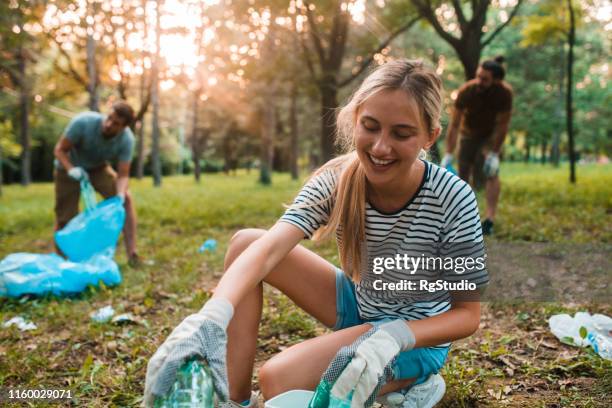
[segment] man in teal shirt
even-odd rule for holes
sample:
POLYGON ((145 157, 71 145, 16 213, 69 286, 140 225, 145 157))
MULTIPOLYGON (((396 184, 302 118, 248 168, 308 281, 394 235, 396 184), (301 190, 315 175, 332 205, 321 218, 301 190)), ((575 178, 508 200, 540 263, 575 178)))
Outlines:
POLYGON ((123 100, 114 104, 108 117, 96 112, 84 112, 76 116, 69 124, 55 147, 54 152, 56 158, 54 175, 55 189, 55 230, 61 229, 77 214, 80 194, 80 181, 86 179, 90 181, 94 189, 105 198, 117 196, 122 198, 127 213, 123 231, 126 251, 130 265, 138 262, 136 247, 136 219, 134 203, 128 189, 129 173, 134 144, 134 137, 129 127, 134 119, 134 112, 131 106, 123 100), (111 162, 117 162, 117 173, 111 166, 111 162))

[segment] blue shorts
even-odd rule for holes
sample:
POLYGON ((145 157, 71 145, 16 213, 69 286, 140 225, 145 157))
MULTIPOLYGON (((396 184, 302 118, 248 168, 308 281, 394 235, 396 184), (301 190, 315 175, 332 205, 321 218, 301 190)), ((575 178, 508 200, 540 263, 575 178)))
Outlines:
MULTIPOLYGON (((418 348, 400 353, 393 367, 394 379, 400 379, 417 378, 415 384, 419 384, 425 381, 430 375, 438 372, 445 363, 449 348, 428 348, 418 348)), ((359 316, 354 284, 340 269, 336 268, 336 301, 337 315, 334 330, 338 330, 369 322, 359 316)))

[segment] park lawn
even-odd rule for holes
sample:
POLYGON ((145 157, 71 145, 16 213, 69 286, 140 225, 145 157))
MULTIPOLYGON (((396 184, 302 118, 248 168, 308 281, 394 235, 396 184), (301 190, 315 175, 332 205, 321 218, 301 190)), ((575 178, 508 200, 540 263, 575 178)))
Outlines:
MULTIPOLYGON (((0 323, 18 315, 34 321, 39 329, 27 332, 0 328, 0 387, 39 388, 69 388, 74 392, 74 406, 135 406, 140 403, 147 361, 175 325, 203 305, 222 272, 223 256, 233 232, 246 227, 268 228, 283 212, 282 203, 290 203, 302 181, 291 181, 287 174, 274 174, 272 187, 258 186, 256 172, 234 176, 205 174, 199 186, 189 176, 165 178, 161 188, 152 188, 150 179, 132 182, 132 190, 138 207, 140 252, 146 262, 136 268, 127 267, 123 248, 119 248, 117 256, 125 281, 117 287, 93 289, 72 298, 0 299, 0 323), (118 313, 131 312, 141 323, 123 325, 92 323, 88 314, 110 303, 118 313), (217 239, 218 247, 215 253, 198 253, 199 245, 208 238, 217 239)), ((485 303, 480 331, 471 338, 455 343, 443 372, 449 388, 442 406, 611 406, 612 365, 588 351, 562 345, 548 332, 547 319, 553 313, 583 310, 612 314, 611 304, 557 303, 514 303, 485 303)), ((496 245, 536 242, 555 248, 575 244, 586 244, 607 250, 612 241, 612 166, 578 166, 578 185, 569 185, 566 167, 555 169, 542 165, 503 164, 503 197, 500 207, 496 238, 489 242, 496 245)), ((41 183, 28 187, 8 186, 0 200, 0 258, 15 252, 51 252, 53 184, 41 183)), ((324 328, 295 307, 288 299, 268 288, 258 351, 258 364, 275 353, 300 340, 325 332, 324 328)), ((337 265, 338 259, 333 242, 317 245, 304 243, 337 265)))

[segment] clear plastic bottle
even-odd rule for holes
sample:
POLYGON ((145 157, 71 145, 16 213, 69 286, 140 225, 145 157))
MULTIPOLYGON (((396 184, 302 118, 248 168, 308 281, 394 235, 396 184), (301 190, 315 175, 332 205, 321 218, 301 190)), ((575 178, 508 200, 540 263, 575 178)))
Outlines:
POLYGON ((191 360, 183 365, 179 370, 177 374, 177 378, 167 396, 155 400, 154 408, 213 408, 213 398, 214 390, 212 376, 209 367, 204 363, 198 360, 191 360))
POLYGON ((598 355, 607 360, 612 360, 612 342, 610 338, 605 336, 600 333, 595 332, 591 332, 587 334, 587 338, 594 350, 598 355))

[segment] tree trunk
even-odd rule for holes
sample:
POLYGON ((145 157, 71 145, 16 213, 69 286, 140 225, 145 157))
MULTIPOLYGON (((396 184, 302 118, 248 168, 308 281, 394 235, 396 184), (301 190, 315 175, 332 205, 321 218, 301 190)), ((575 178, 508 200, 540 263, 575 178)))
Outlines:
POLYGON ((200 181, 200 151, 199 147, 197 129, 198 131, 198 120, 200 91, 199 88, 193 91, 193 104, 192 108, 193 112, 192 123, 192 132, 191 139, 192 155, 194 162, 195 169, 194 170, 195 181, 199 183, 200 181))
POLYGON ((88 78, 89 80, 87 88, 89 95, 89 109, 92 111, 99 111, 99 100, 97 78, 96 60, 95 55, 96 42, 93 36, 94 32, 94 14, 95 16, 94 7, 95 7, 93 2, 88 2, 89 13, 88 18, 91 17, 91 23, 88 23, 87 28, 86 53, 87 57, 87 64, 88 78))
POLYGON ((21 185, 26 186, 31 183, 31 153, 30 140, 29 117, 30 105, 29 84, 26 75, 26 58, 24 48, 20 47, 17 54, 18 60, 19 84, 19 100, 20 122, 20 143, 22 148, 21 157, 21 185))
MULTIPOLYGON (((136 175, 138 179, 142 179, 144 176, 144 171, 145 159, 144 155, 145 127, 145 121, 146 109, 144 109, 140 122, 140 127, 138 130, 138 135, 137 154, 138 154, 136 175)), ((147 90, 146 70, 144 60, 148 56, 148 52, 145 49, 143 43, 143 49, 141 53, 142 63, 142 72, 140 80, 140 90, 139 95, 141 110, 146 106, 148 107, 150 96, 146 96, 147 90)), ((143 38, 148 38, 148 28, 146 8, 146 0, 142 0, 143 13, 142 20, 144 28, 143 38)))
POLYGON ((565 71, 563 43, 560 43, 559 58, 558 64, 559 68, 558 88, 556 112, 555 113, 556 118, 555 129, 553 136, 550 161, 551 160, 555 167, 558 167, 560 162, 560 143, 562 131, 562 123, 564 99, 563 91, 564 81, 566 76, 565 71))
POLYGON ((574 60, 573 50, 575 42, 575 18, 572 0, 567 0, 570 18, 570 28, 568 38, 568 42, 569 46, 567 64, 567 78, 566 111, 567 128, 569 147, 570 171, 570 182, 574 184, 576 183, 576 177, 575 162, 576 160, 574 142, 573 115, 573 80, 573 58, 574 60))
POLYGON ((529 163, 530 157, 530 153, 531 147, 529 143, 527 143, 525 144, 524 161, 525 163, 529 163))
POLYGON ((262 129, 261 128, 262 140, 260 158, 261 165, 260 166, 260 175, 259 182, 266 185, 272 184, 271 175, 273 160, 273 150, 274 146, 273 141, 273 137, 276 127, 276 118, 274 105, 270 100, 263 107, 263 115, 261 123, 262 129))
POLYGON ((163 1, 161 1, 156 3, 156 48, 154 61, 152 67, 152 88, 151 92, 152 96, 153 111, 152 120, 152 164, 154 187, 160 187, 162 182, 161 171, 160 148, 159 108, 159 66, 161 62, 160 53, 160 32, 161 28, 160 21, 161 8, 163 1))
POLYGON ((145 134, 144 130, 145 122, 144 117, 140 122, 140 126, 138 130, 137 151, 138 158, 137 159, 137 163, 136 176, 138 179, 142 179, 144 175, 144 166, 145 162, 144 153, 144 134, 145 134))
POLYGON ((200 184, 201 172, 201 165, 200 160, 201 162, 201 156, 199 151, 194 150, 192 153, 193 160, 194 164, 194 171, 195 181, 200 184))
POLYGON ((299 155, 298 136, 298 128, 297 105, 298 98, 297 83, 292 83, 289 118, 290 134, 290 166, 291 178, 294 180, 298 179, 299 175, 298 160, 299 155))
POLYGON ((463 67, 465 79, 468 80, 475 78, 481 57, 482 47, 480 41, 480 37, 467 37, 459 46, 455 48, 463 67))
POLYGON ((545 141, 543 141, 541 145, 541 164, 546 164, 547 159, 548 143, 545 141))
POLYGON ((335 148, 334 144, 336 129, 335 123, 336 119, 335 111, 338 106, 337 99, 337 90, 334 79, 328 79, 321 82, 320 86, 321 100, 321 111, 322 123, 320 146, 321 145, 320 165, 332 159, 335 155, 335 148))

